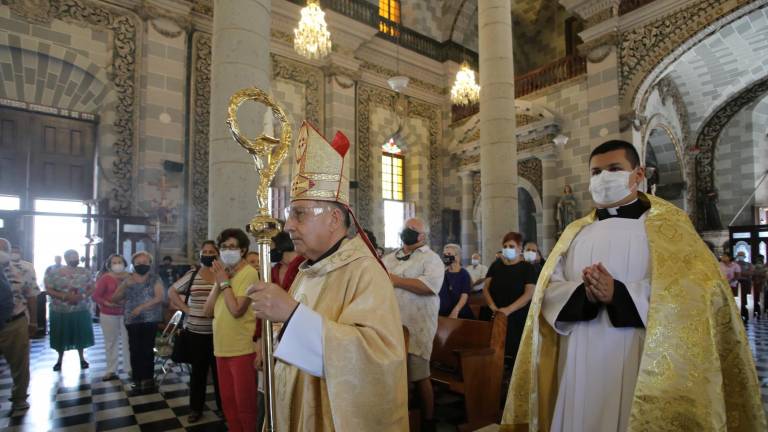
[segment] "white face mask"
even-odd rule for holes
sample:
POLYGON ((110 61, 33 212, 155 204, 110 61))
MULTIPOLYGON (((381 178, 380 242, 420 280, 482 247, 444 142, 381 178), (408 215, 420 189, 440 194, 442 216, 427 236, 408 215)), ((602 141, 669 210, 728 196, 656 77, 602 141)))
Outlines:
POLYGON ((480 262, 479 259, 472 259, 471 261, 472 265, 476 266, 479 265, 480 262))
POLYGON ((598 205, 608 205, 620 201, 630 195, 632 192, 629 187, 629 178, 632 172, 626 171, 603 171, 598 175, 591 177, 589 189, 591 193, 594 202, 598 205))
POLYGON ((517 257, 517 253, 516 248, 503 248, 502 252, 504 257, 508 260, 513 260, 517 257))
POLYGON ((537 253, 534 251, 525 251, 523 255, 524 255, 524 259, 528 262, 534 262, 537 258, 537 253))
POLYGON ((0 251, 0 264, 7 264, 10 260, 10 255, 5 251, 0 251))
POLYGON ((113 264, 111 267, 111 271, 115 273, 120 273, 124 271, 125 270, 125 266, 122 264, 113 264))
POLYGON ((236 264, 240 261, 241 257, 240 250, 222 250, 220 254, 220 258, 223 263, 228 266, 232 266, 236 264))

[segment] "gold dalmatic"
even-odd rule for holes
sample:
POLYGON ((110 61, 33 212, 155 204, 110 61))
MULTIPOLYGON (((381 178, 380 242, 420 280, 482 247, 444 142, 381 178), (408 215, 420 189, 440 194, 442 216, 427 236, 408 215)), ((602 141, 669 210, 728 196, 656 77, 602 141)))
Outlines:
MULTIPOLYGON (((744 329, 730 289, 720 272, 715 258, 695 231, 686 214, 668 202, 652 196, 642 195, 640 199, 649 200, 651 207, 645 223, 651 255, 651 294, 643 353, 633 399, 628 430, 633 432, 660 431, 767 431, 756 371, 744 329)), ((512 378, 502 421, 501 431, 549 431, 557 397, 559 336, 541 316, 542 301, 556 264, 582 229, 597 219, 593 212, 568 226, 553 250, 543 269, 533 296, 512 378)))

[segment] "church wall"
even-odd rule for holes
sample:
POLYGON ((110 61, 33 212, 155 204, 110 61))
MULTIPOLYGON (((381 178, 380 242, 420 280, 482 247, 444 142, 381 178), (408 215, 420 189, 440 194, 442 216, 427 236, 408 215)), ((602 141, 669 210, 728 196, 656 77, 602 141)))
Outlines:
POLYGON ((568 15, 566 11, 555 1, 542 1, 538 2, 521 2, 513 7, 513 42, 515 75, 520 75, 563 57, 565 53, 565 39, 564 22, 568 15))
MULTIPOLYGON (((753 111, 752 124, 756 125, 753 129, 753 138, 754 160, 756 168, 756 181, 759 181, 761 176, 768 170, 768 94, 758 102, 753 111)), ((762 184, 758 190, 755 199, 755 206, 768 207, 768 177, 762 184)))
POLYGON ((440 25, 443 9, 443 0, 403 0, 401 3, 401 22, 403 26, 409 28, 439 41, 443 41, 448 36, 442 32, 440 25))
POLYGON ((164 161, 184 163, 186 151, 185 134, 185 110, 187 45, 186 33, 180 32, 173 37, 163 36, 151 24, 146 30, 144 44, 140 90, 140 113, 137 199, 139 212, 153 217, 160 215, 161 223, 161 253, 181 254, 185 246, 184 230, 185 186, 184 172, 168 172, 163 168, 164 161))
MULTIPOLYGON (((730 221, 751 194, 756 184, 757 176, 757 169, 764 170, 764 166, 760 168, 756 167, 754 138, 755 130, 764 130, 766 124, 758 125, 753 123, 754 104, 737 113, 724 128, 716 145, 715 167, 715 184, 719 194, 719 203, 718 207, 723 226, 727 226, 730 221)), ((753 216, 750 207, 747 207, 733 224, 738 225, 751 224, 753 216)))

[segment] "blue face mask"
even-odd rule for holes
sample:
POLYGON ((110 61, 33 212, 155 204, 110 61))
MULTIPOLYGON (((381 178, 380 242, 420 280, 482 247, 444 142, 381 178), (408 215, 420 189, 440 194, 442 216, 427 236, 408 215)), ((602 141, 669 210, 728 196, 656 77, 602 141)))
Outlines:
POLYGON ((512 247, 514 248, 503 248, 502 252, 504 257, 508 260, 513 260, 517 257, 517 253, 516 248, 512 247))

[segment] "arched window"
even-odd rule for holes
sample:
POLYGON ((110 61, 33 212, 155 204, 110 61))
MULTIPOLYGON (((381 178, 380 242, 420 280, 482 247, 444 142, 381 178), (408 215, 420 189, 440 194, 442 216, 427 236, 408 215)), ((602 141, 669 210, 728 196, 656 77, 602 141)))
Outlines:
POLYGON ((379 0, 379 14, 381 18, 380 23, 380 32, 385 33, 391 36, 398 36, 398 32, 397 28, 400 23, 400 4, 399 0, 379 0))
POLYGON ((404 191, 404 158, 402 150, 392 137, 382 147, 382 161, 381 166, 382 170, 382 197, 384 201, 384 227, 385 235, 384 248, 397 248, 399 245, 399 232, 403 225, 405 220, 406 207, 404 191))

